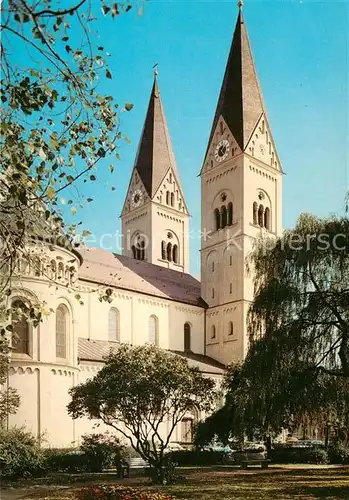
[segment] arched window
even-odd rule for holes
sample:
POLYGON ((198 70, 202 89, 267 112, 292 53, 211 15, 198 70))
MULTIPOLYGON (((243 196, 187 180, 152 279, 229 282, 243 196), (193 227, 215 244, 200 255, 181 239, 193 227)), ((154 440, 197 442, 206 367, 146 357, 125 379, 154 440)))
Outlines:
POLYGON ((174 263, 178 263, 178 246, 175 244, 173 247, 172 253, 173 255, 173 261, 174 263))
POLYGON ((174 193, 171 193, 171 206, 174 207, 174 193))
POLYGON ((59 262, 58 267, 58 279, 63 279, 64 275, 64 266, 63 262, 59 262))
POLYGON ((189 323, 187 321, 184 325, 184 351, 190 351, 191 349, 191 327, 189 323))
POLYGON ((14 353, 29 354, 29 346, 30 326, 22 312, 27 308, 22 301, 18 300, 12 303, 13 312, 12 315, 12 349, 14 353))
POLYGON ((260 227, 263 227, 264 225, 264 209, 263 205, 260 205, 258 211, 258 223, 260 227))
POLYGON ((221 209, 221 228, 224 228, 227 224, 227 211, 225 206, 222 206, 221 209))
POLYGON ((149 317, 149 322, 148 339, 149 343, 153 344, 157 346, 159 345, 158 323, 158 318, 154 315, 153 315, 149 317))
POLYGON ((137 259, 135 258, 137 258, 137 254, 135 245, 132 245, 132 250, 133 258, 137 259))
POLYGON ((265 209, 264 216, 264 227, 268 230, 270 230, 270 210, 268 207, 265 209))
POLYGON ((211 268, 212 272, 214 272, 215 268, 215 263, 216 262, 212 261, 211 268))
POLYGON ((56 279, 57 277, 57 265, 55 260, 51 260, 50 265, 50 271, 51 279, 56 279))
POLYGON ((216 289, 212 288, 212 300, 215 296, 215 290, 216 289))
POLYGON ((165 241, 162 241, 161 246, 161 251, 162 259, 165 260, 166 260, 166 245, 165 241))
POLYGON ((218 230, 219 230, 221 226, 220 225, 220 212, 218 208, 214 210, 215 226, 217 231, 218 230))
POLYGON ((166 204, 169 205, 170 203, 170 193, 168 190, 166 193, 166 204))
POLYGON ((118 309, 114 308, 110 309, 108 317, 108 340, 114 342, 119 342, 120 340, 120 320, 119 313, 118 309))
POLYGON ((227 222, 228 226, 232 225, 233 223, 233 204, 230 202, 228 205, 228 209, 227 222))
POLYGON ((228 324, 228 335, 231 336, 234 334, 233 322, 230 321, 228 324))
POLYGON ((258 225, 258 206, 257 202, 254 202, 253 205, 253 223, 254 225, 258 225))
POLYGON ((56 311, 56 357, 61 358, 66 358, 67 354, 67 332, 68 314, 68 310, 66 306, 60 303, 56 311))
POLYGON ((230 288, 229 286, 230 294, 232 294, 232 283, 230 283, 230 288))
POLYGON ((173 244, 169 243, 167 245, 167 259, 170 263, 172 259, 172 245, 173 244))
POLYGON ((214 339, 216 338, 216 329, 215 325, 212 325, 211 330, 211 338, 214 339))

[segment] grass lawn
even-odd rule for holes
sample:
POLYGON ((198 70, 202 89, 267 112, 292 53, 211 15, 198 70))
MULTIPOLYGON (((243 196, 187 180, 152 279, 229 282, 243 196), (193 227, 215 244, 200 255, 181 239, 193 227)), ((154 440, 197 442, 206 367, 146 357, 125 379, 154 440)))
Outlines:
MULTIPOLYGON (((186 481, 181 484, 168 487, 149 487, 150 490, 156 490, 173 495, 176 499, 189 500, 256 500, 260 499, 271 500, 286 500, 290 499, 309 500, 316 498, 321 498, 329 500, 342 499, 349 500, 349 467, 341 468, 307 468, 303 465, 303 468, 278 468, 274 467, 264 471, 257 469, 247 471, 233 470, 185 470, 186 481)), ((41 480, 26 481, 1 490, 1 500, 27 500, 31 499, 40 500, 52 498, 58 500, 73 500, 75 490, 82 484, 116 482, 115 476, 102 474, 99 478, 91 475, 83 481, 81 477, 66 476, 58 478, 50 484, 41 480)), ((145 478, 132 478, 122 481, 126 484, 139 485, 145 486, 145 478)))

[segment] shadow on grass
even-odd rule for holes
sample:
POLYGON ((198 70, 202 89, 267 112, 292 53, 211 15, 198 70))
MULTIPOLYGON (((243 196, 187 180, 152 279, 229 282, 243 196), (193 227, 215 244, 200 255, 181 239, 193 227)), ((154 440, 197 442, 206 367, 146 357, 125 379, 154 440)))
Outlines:
POLYGON ((170 494, 180 500, 287 500, 295 498, 303 500, 313 500, 317 498, 324 498, 328 500, 349 500, 349 467, 329 469, 305 469, 287 470, 283 469, 255 470, 244 471, 237 469, 235 471, 199 469, 185 471, 186 479, 183 483, 166 487, 160 487, 150 486, 145 477, 132 478, 121 481, 112 473, 77 475, 60 475, 23 482, 15 487, 2 491, 1 500, 21 500, 38 499, 73 500, 75 491, 81 486, 88 484, 113 483, 119 482, 170 494))

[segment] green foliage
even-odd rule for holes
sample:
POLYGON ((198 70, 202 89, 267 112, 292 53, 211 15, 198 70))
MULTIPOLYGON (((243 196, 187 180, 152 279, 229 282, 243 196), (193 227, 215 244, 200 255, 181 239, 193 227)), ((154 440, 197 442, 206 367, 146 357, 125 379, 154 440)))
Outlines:
POLYGON ((336 464, 349 464, 349 448, 348 444, 338 442, 330 445, 328 450, 328 454, 330 462, 336 464))
POLYGON ((85 455, 87 462, 89 471, 94 472, 100 472, 109 467, 113 466, 121 460, 124 450, 124 446, 122 446, 119 439, 112 435, 107 434, 96 434, 84 435, 82 438, 82 442, 80 449, 85 455))
POLYGON ((176 463, 180 466, 202 466, 217 465, 226 463, 229 459, 229 455, 225 452, 221 451, 207 451, 185 450, 180 450, 169 453, 169 455, 172 461, 176 463))
POLYGON ((44 455, 39 446, 38 440, 29 432, 21 428, 15 428, 8 430, 0 429, 0 456, 3 462, 2 469, 2 477, 13 479, 41 475, 44 471, 44 455))
POLYGON ((124 454, 125 447, 121 445, 119 439, 107 433, 105 434, 91 434, 82 436, 82 443, 79 449, 50 449, 45 451, 46 460, 45 461, 45 467, 47 471, 54 472, 80 473, 83 472, 100 472, 119 463, 124 454))
POLYGON ((80 489, 76 493, 77 500, 91 500, 98 499, 102 500, 106 499, 121 500, 172 500, 173 497, 156 492, 128 486, 118 485, 95 485, 80 489))
POLYGON ((245 435, 261 439, 278 434, 282 428, 294 429, 302 425, 324 426, 328 424, 339 434, 348 429, 349 419, 349 223, 348 216, 321 219, 308 215, 301 215, 294 230, 285 231, 280 239, 261 239, 257 241, 249 262, 249 266, 255 277, 255 296, 248 313, 248 324, 250 336, 250 348, 243 364, 230 366, 225 379, 226 399, 224 409, 207 421, 205 431, 209 438, 216 427, 222 435, 228 434, 238 439, 245 435))
POLYGON ((318 447, 302 447, 293 445, 281 444, 279 445, 275 445, 273 449, 271 450, 270 455, 271 460, 275 463, 299 463, 320 464, 324 464, 328 463, 329 459, 328 455, 325 449, 318 447))
POLYGON ((189 367, 187 360, 164 351, 152 345, 138 346, 121 345, 117 352, 108 357, 104 366, 94 378, 71 389, 72 399, 68 406, 68 412, 74 418, 82 417, 97 418, 123 434, 140 456, 161 472, 164 459, 164 451, 170 440, 176 426, 184 417, 187 412, 195 409, 209 411, 214 401, 214 383, 212 379, 205 378, 197 368, 189 367), (167 433, 164 439, 159 429, 162 424, 168 424, 167 433))
POLYGON ((91 472, 90 466, 90 462, 86 454, 76 449, 65 450, 55 449, 45 450, 45 471, 51 473, 55 473, 59 472, 66 473, 76 473, 91 472))

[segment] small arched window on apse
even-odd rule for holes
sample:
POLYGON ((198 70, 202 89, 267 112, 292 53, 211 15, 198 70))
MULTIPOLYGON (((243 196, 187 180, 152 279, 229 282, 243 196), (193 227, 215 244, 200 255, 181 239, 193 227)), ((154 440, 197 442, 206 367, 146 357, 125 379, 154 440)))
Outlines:
POLYGON ((228 335, 231 336, 235 333, 234 332, 233 322, 230 321, 228 324, 228 335))
POLYGON ((173 244, 169 243, 167 245, 167 259, 170 263, 172 260, 172 245, 173 244))
POLYGON ((57 277, 57 265, 56 260, 52 259, 50 263, 50 271, 51 279, 56 279, 57 277))
POLYGON ((259 206, 258 213, 258 225, 261 227, 265 226, 264 225, 264 208, 262 204, 259 206))
POLYGON ((66 359, 67 355, 67 339, 68 321, 69 313, 67 308, 64 304, 60 304, 56 310, 56 357, 59 358, 66 359))
POLYGON ((171 206, 174 207, 174 200, 175 196, 174 198, 174 193, 171 193, 171 197, 170 195, 171 201, 171 206))
POLYGON ((170 193, 168 190, 166 193, 166 204, 169 205, 170 205, 170 193))
POLYGON ((26 318, 24 314, 26 307, 23 301, 19 300, 15 300, 11 306, 13 311, 12 314, 12 351, 15 353, 25 354, 29 355, 29 351, 30 347, 29 343, 30 341, 30 325, 26 318))
POLYGON ((58 267, 58 279, 63 279, 64 277, 64 266, 63 262, 59 262, 58 267))
POLYGON ((220 216, 220 212, 218 208, 217 207, 214 211, 215 227, 216 231, 220 229, 221 226, 220 221, 221 223, 220 216))
POLYGON ((253 223, 254 225, 258 225, 258 204, 259 203, 255 202, 253 204, 253 223))
POLYGON ((221 227, 224 228, 226 227, 227 223, 227 210, 225 206, 222 206, 221 209, 221 227))
POLYGON ((215 325, 212 325, 211 328, 211 338, 214 339, 216 338, 216 329, 215 325))
POLYGON ((270 210, 267 206, 264 213, 264 227, 268 230, 270 230, 270 210))
POLYGON ((161 244, 161 252, 162 260, 166 260, 167 255, 166 254, 166 245, 165 241, 162 241, 161 244))
POLYGON ((191 350, 191 327, 190 323, 186 322, 184 325, 184 351, 187 352, 191 350))
POLYGON ((216 262, 212 261, 211 266, 211 271, 214 272, 215 270, 215 263, 216 262))
POLYGON ((155 315, 151 315, 149 319, 148 332, 148 341, 149 343, 154 345, 159 346, 159 340, 158 323, 158 319, 155 315))
POLYGON ((112 342, 120 342, 120 317, 118 309, 114 307, 112 307, 109 312, 108 319, 108 340, 112 342))

